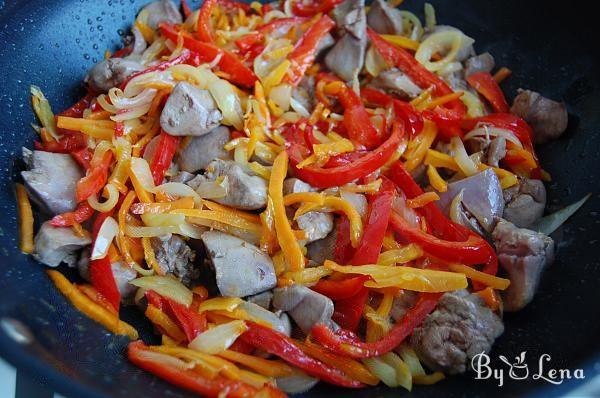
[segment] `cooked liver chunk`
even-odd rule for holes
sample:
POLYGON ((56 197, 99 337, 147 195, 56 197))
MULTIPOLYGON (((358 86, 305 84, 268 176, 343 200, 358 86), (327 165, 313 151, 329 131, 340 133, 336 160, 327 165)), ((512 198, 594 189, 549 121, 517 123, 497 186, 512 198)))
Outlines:
POLYGON ((464 291, 443 294, 435 311, 428 316, 422 324, 413 331, 411 342, 420 360, 430 368, 449 374, 462 373, 466 371, 468 362, 473 356, 482 352, 489 352, 495 339, 503 333, 504 327, 501 319, 486 306, 478 295, 464 291))

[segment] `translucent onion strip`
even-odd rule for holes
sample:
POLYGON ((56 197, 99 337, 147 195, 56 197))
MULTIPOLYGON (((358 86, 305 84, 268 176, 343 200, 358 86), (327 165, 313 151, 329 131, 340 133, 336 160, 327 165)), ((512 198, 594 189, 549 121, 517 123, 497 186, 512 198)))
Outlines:
POLYGON ((458 53, 464 45, 466 38, 466 36, 460 32, 451 30, 452 31, 446 31, 434 33, 432 34, 423 41, 415 54, 415 59, 430 71, 435 72, 440 70, 455 60, 458 53), (441 60, 435 61, 431 61, 433 54, 439 54, 447 48, 451 48, 441 60))
POLYGON ((102 224, 100 228, 97 236, 95 240, 91 255, 91 260, 95 260, 104 258, 107 254, 110 246, 113 240, 117 235, 119 231, 119 227, 115 219, 111 217, 107 217, 102 224))
POLYGON ((455 160, 457 164, 463 173, 468 177, 478 173, 479 171, 477 167, 473 161, 468 155, 462 141, 459 137, 452 137, 451 144, 452 148, 455 153, 455 160))
POLYGON ((132 285, 150 290, 152 290, 161 295, 172 299, 188 307, 192 303, 193 293, 177 279, 170 276, 158 276, 147 276, 135 279, 129 282, 132 285))
POLYGON ((118 201, 119 197, 119 193, 117 187, 110 183, 103 187, 107 197, 105 201, 101 203, 99 202, 96 193, 88 198, 88 204, 95 210, 100 212, 105 213, 113 209, 116 205, 118 201))
POLYGON ((501 137, 506 139, 506 140, 511 142, 520 148, 523 148, 523 146, 519 139, 516 137, 514 133, 509 130, 491 126, 485 126, 485 125, 476 128, 465 135, 463 139, 465 141, 478 137, 494 137, 492 138, 501 137))

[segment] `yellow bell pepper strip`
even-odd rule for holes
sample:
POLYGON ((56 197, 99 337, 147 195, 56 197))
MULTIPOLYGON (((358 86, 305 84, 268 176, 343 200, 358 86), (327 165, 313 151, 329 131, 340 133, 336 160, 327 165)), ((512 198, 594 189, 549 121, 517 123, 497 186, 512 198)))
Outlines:
POLYGON ((273 204, 273 212, 275 228, 279 245, 284 254, 287 263, 293 272, 304 268, 305 263, 305 259, 300 247, 295 237, 291 226, 287 218, 285 206, 283 198, 283 182, 287 175, 288 161, 288 157, 287 152, 283 151, 276 157, 274 162, 270 181, 269 182, 268 192, 273 204))
POLYGON ((250 355, 235 351, 230 350, 226 350, 223 352, 218 354, 219 356, 244 366, 257 372, 262 375, 269 377, 281 377, 290 375, 293 373, 293 369, 282 361, 265 359, 257 356, 250 355))
POLYGON ((407 263, 407 262, 415 260, 423 255, 423 251, 417 245, 413 244, 408 245, 403 247, 393 248, 386 251, 380 254, 377 263, 380 265, 391 265, 407 263))
POLYGON ((309 355, 323 362, 328 365, 338 369, 345 373, 349 377, 362 383, 373 386, 379 383, 379 379, 375 376, 363 365, 359 362, 352 359, 340 356, 337 355, 320 346, 309 341, 304 342, 296 342, 302 350, 309 355))
POLYGON ((107 329, 113 333, 121 335, 125 335, 134 340, 138 338, 138 333, 132 326, 120 320, 117 316, 93 301, 83 293, 65 277, 58 271, 50 270, 46 272, 58 290, 80 311, 95 321, 101 324, 107 329))
POLYGON ((427 375, 423 375, 413 376, 413 382, 414 384, 423 385, 431 385, 436 383, 444 379, 445 379, 445 375, 443 373, 439 372, 434 372, 434 373, 427 375))
POLYGON ((146 317, 164 333, 166 334, 175 341, 179 343, 186 340, 186 336, 176 323, 166 314, 154 305, 149 304, 145 312, 146 317))
POLYGON ((452 263, 448 265, 449 270, 457 273, 461 273, 474 281, 480 282, 494 289, 500 290, 504 290, 508 288, 511 283, 509 279, 499 277, 482 272, 474 269, 463 264, 452 263))
POLYGON ((312 376, 334 385, 351 388, 359 388, 364 386, 358 381, 351 379, 339 370, 311 357, 307 356, 299 347, 294 340, 275 330, 265 327, 253 322, 247 322, 248 329, 240 338, 250 344, 258 348, 280 357, 287 362, 299 368, 308 374, 312 376))
POLYGON ((319 343, 335 353, 341 355, 353 358, 366 358, 377 357, 391 351, 397 347, 413 332, 414 328, 421 324, 427 315, 434 310, 442 293, 421 293, 414 307, 407 311, 403 318, 399 320, 383 338, 374 342, 362 342, 353 334, 343 330, 335 332, 325 325, 319 323, 313 327, 311 333, 314 339, 319 343))
POLYGON ((187 367, 187 363, 167 355, 152 351, 140 341, 132 342, 128 347, 128 359, 137 366, 177 386, 202 396, 216 398, 220 396, 223 391, 227 391, 227 396, 233 398, 244 398, 258 396, 258 394, 265 393, 267 397, 272 398, 287 397, 284 393, 268 384, 260 389, 238 380, 232 380, 222 376, 218 376, 211 378, 205 376, 187 367))
POLYGON ((202 219, 215 221, 241 229, 254 232, 259 236, 261 232, 261 228, 260 224, 253 222, 241 217, 237 214, 228 212, 215 211, 209 210, 187 209, 175 209, 170 212, 170 214, 182 214, 190 218, 190 222, 194 223, 196 219, 202 219))
POLYGON ((201 199, 201 203, 210 210, 231 213, 239 217, 254 223, 260 223, 260 217, 255 214, 230 207, 213 202, 205 199, 201 199))
POLYGON ((435 167, 429 164, 427 168, 427 176, 430 183, 433 188, 439 192, 447 192, 447 185, 446 181, 442 178, 435 167))
POLYGON ((339 273, 365 275, 370 277, 374 280, 365 282, 365 287, 383 288, 386 287, 396 287, 413 291, 433 293, 451 291, 467 288, 468 284, 465 275, 459 273, 409 267, 405 266, 365 265, 357 266, 341 266, 331 261, 327 260, 323 266, 339 273))
POLYGON ((31 204, 27 195, 24 185, 19 183, 15 186, 19 216, 19 242, 20 250, 24 253, 30 254, 34 252, 33 228, 34 222, 31 204))

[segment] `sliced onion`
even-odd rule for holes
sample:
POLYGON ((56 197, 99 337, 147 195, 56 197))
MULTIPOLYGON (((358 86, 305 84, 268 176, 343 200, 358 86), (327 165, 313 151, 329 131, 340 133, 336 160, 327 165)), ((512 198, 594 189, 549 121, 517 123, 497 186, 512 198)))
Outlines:
POLYGON ((408 207, 406 203, 406 199, 401 195, 396 195, 392 204, 392 209, 396 212, 406 221, 414 228, 420 228, 420 219, 417 213, 412 209, 408 207))
POLYGON ((201 239, 203 233, 207 231, 207 229, 199 226, 193 225, 189 223, 186 222, 179 225, 179 234, 193 239, 201 239))
POLYGON ((129 237, 135 238, 150 237, 157 237, 163 235, 177 233, 180 231, 179 226, 159 226, 155 227, 141 226, 137 226, 129 224, 126 224, 125 229, 125 234, 129 237))
POLYGON ((438 71, 438 74, 442 76, 446 76, 459 71, 463 69, 462 63, 454 61, 450 62, 438 71))
POLYGON ((190 197, 194 198, 195 203, 199 204, 201 199, 197 192, 192 188, 190 186, 183 183, 175 182, 169 182, 148 190, 154 193, 159 192, 172 196, 183 197, 190 197))
POLYGON ((345 189, 340 189, 340 197, 345 200, 349 202, 357 211, 363 219, 367 215, 368 203, 366 197, 362 194, 344 190, 345 189))
POLYGON ((473 118, 480 117, 485 115, 485 109, 483 104, 479 97, 471 92, 466 90, 460 90, 463 94, 460 99, 467 107, 467 112, 469 117, 473 118))
POLYGON ((413 40, 420 40, 424 32, 422 24, 420 20, 416 15, 411 12, 404 10, 399 10, 402 16, 403 22, 402 27, 403 25, 403 35, 408 37, 413 40), (404 27, 410 25, 412 30, 406 31, 404 27))
POLYGON ((198 308, 198 312, 200 313, 208 311, 224 311, 231 312, 235 310, 243 301, 243 300, 237 297, 224 297, 220 296, 222 297, 217 297, 208 299, 204 301, 200 304, 198 308))
POLYGON ((147 190, 152 192, 155 188, 154 181, 150 167, 147 161, 144 158, 132 157, 130 167, 132 172, 143 188, 147 190))
POLYGON ((520 148, 524 148, 522 144, 512 131, 492 126, 483 125, 479 126, 465 135, 462 140, 466 141, 472 139, 476 137, 501 137, 511 142, 520 148))
POLYGON ((208 84, 208 89, 217 104, 223 115, 222 124, 233 126, 238 130, 243 130, 243 117, 240 100, 233 87, 229 82, 223 79, 218 79, 208 84))
POLYGON ((254 61, 254 71, 257 76, 263 81, 270 73, 273 69, 281 63, 283 57, 274 58, 270 56, 270 53, 277 49, 291 45, 290 40, 286 39, 275 39, 270 42, 265 48, 262 53, 257 56, 254 61))
MULTIPOLYGON (((148 94, 143 94, 145 90, 153 90, 145 87, 150 84, 159 83, 173 87, 175 83, 170 71, 157 71, 143 74, 135 77, 128 83, 123 92, 123 93, 126 98, 130 98, 134 97, 138 100, 140 95, 146 95, 148 94)), ((143 97, 141 98, 145 100, 147 98, 143 97)), ((142 101, 142 103, 147 103, 146 101, 142 101)), ((133 105, 126 107, 132 107, 133 105)))
POLYGON ((365 69, 371 76, 376 77, 382 72, 390 68, 389 66, 379 52, 375 48, 372 44, 369 48, 366 53, 365 60, 365 69))
POLYGON ((415 59, 430 71, 435 72, 440 70, 445 67, 451 62, 455 61, 457 55, 468 39, 462 32, 454 30, 435 32, 425 39, 419 46, 415 54, 415 59), (450 49, 446 55, 440 60, 436 61, 431 61, 432 56, 437 53, 439 54, 450 46, 450 49))
POLYGON ((264 15, 263 19, 264 23, 268 23, 272 20, 282 18, 286 18, 286 14, 283 12, 279 10, 272 10, 270 11, 264 15))
POLYGON ((200 184, 196 190, 196 192, 201 198, 210 199, 218 199, 223 198, 227 196, 229 192, 229 180, 227 176, 226 176, 213 181, 204 181, 200 184))
POLYGON ((105 213, 113 209, 116 205, 118 201, 119 197, 119 193, 117 189, 113 184, 110 183, 105 186, 105 189, 108 196, 104 202, 100 203, 98 200, 97 194, 90 196, 87 201, 90 206, 95 210, 100 212, 105 213))
POLYGON ((151 103, 157 93, 157 89, 147 88, 140 93, 135 96, 130 98, 125 95, 123 91, 118 88, 111 88, 108 93, 110 99, 113 106, 118 110, 129 109, 140 107, 151 103))
POLYGON ((533 225, 528 228, 542 233, 546 235, 550 235, 572 216, 591 196, 591 192, 580 200, 536 221, 533 225))
POLYGON ((290 99, 290 105, 292 109, 296 112, 302 117, 306 117, 306 118, 310 117, 310 112, 299 102, 292 97, 290 99))
POLYGON ((140 61, 143 65, 147 65, 151 61, 155 60, 165 47, 165 39, 161 37, 155 40, 143 53, 141 56, 140 61))
POLYGON ((154 227, 163 226, 178 226, 185 223, 185 215, 181 214, 155 214, 147 213, 141 215, 142 220, 146 226, 154 227))
POLYGON ((315 386, 319 381, 319 379, 310 376, 300 370, 296 368, 293 368, 293 373, 290 375, 276 378, 276 383, 277 387, 286 393, 291 394, 300 394, 305 392, 309 390, 315 386))
POLYGON ((468 155, 462 141, 459 137, 453 137, 451 140, 451 147, 455 154, 454 158, 457 164, 463 173, 468 177, 478 173, 479 171, 472 159, 468 155))
POLYGON ((380 358, 366 358, 362 360, 362 361, 369 370, 374 375, 378 378, 385 384, 389 387, 397 387, 396 373, 395 369, 380 358))
POLYGON ((461 189, 459 193, 455 196, 451 202, 449 210, 449 216, 452 221, 461 225, 463 225, 463 219, 462 215, 463 213, 462 206, 462 202, 464 194, 464 189, 461 189))
POLYGON ((381 356, 381 359, 395 370, 396 378, 396 386, 400 386, 410 391, 412 388, 412 375, 409 367, 397 354, 392 352, 389 352, 381 356))
POLYGON ((240 320, 230 322, 219 325, 200 334, 191 342, 188 347, 195 350, 208 354, 218 354, 223 352, 229 348, 236 340, 239 336, 245 332, 248 328, 245 322, 240 320))
POLYGON ((147 350, 139 350, 136 354, 139 358, 162 364, 162 365, 171 366, 182 370, 193 369, 196 365, 192 362, 188 363, 172 356, 165 354, 147 350))
POLYGON ((113 240, 117 235, 119 231, 119 226, 115 219, 111 217, 107 217, 102 224, 98 232, 98 234, 95 240, 91 255, 91 260, 95 260, 104 258, 107 254, 110 246, 113 240))
POLYGON ((279 85, 272 88, 269 94, 270 99, 285 113, 289 108, 292 94, 292 86, 284 83, 279 85))
POLYGON ((136 119, 144 115, 150 110, 151 104, 146 104, 133 108, 123 111, 119 111, 117 114, 110 117, 112 121, 119 122, 123 122, 129 120, 136 119))
POLYGON ((98 104, 106 111, 111 113, 115 113, 117 112, 117 108, 108 102, 106 94, 102 94, 97 97, 98 104))
POLYGON ((177 279, 171 276, 161 276, 156 275, 152 276, 146 276, 132 280, 129 283, 135 286, 154 291, 162 296, 170 298, 177 302, 189 307, 192 302, 193 295, 192 292, 177 279))
POLYGON ((434 28, 437 23, 436 18, 435 8, 430 3, 426 3, 424 4, 424 8, 425 22, 426 28, 430 30, 434 28))

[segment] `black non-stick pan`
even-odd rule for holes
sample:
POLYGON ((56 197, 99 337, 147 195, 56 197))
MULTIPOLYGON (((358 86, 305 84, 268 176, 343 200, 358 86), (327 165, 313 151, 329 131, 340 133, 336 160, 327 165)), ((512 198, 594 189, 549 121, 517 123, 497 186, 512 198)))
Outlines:
MULTIPOLYGON (((539 148, 542 164, 553 176, 548 185, 550 211, 571 203, 592 191, 592 198, 555 236, 559 249, 557 261, 546 273, 534 302, 521 312, 505 316, 506 330, 491 352, 491 367, 504 370, 504 384, 499 388, 497 379, 477 380, 473 372, 447 379, 433 386, 416 386, 411 395, 418 397, 560 396, 589 381, 600 372, 600 263, 598 246, 600 242, 599 160, 600 138, 600 64, 598 60, 598 23, 592 6, 583 3, 522 0, 486 1, 481 0, 433 1, 438 17, 438 23, 455 25, 476 40, 477 51, 490 51, 496 58, 497 64, 509 67, 515 73, 504 86, 508 97, 513 97, 518 87, 529 88, 567 103, 570 119, 568 131, 557 141, 539 148), (582 369, 586 380, 570 379, 556 385, 534 375, 539 371, 539 361, 544 353, 552 358, 543 362, 543 372, 553 369, 582 369), (526 380, 513 380, 498 356, 503 355, 511 361, 524 350, 530 374, 526 380)), ((41 86, 56 110, 67 107, 83 95, 82 77, 107 49, 116 50, 144 0, 4 0, 0 3, 0 239, 0 356, 69 397, 187 397, 191 396, 131 366, 122 355, 128 340, 113 335, 75 310, 53 287, 40 264, 19 252, 13 183, 18 175, 20 146, 31 146, 35 134, 29 126, 33 120, 29 100, 29 84, 41 86)), ((381 387, 350 392, 323 385, 311 391, 308 396, 399 397, 410 393, 381 387)), ((152 338, 148 324, 132 310, 123 316, 142 330, 142 337, 148 341, 152 338)), ((421 13, 423 3, 416 0, 406 0, 406 7, 421 13)))

